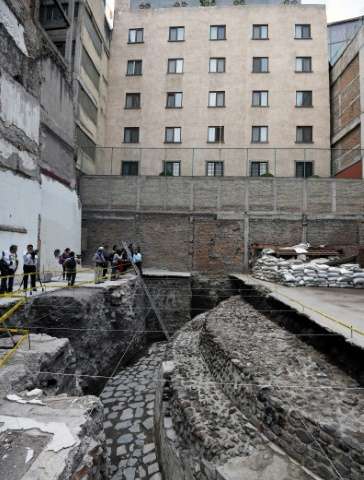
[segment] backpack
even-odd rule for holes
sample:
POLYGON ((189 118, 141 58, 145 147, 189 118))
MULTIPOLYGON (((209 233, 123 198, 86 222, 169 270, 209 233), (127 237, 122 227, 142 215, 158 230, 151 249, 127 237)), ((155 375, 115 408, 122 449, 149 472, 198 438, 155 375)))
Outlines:
POLYGON ((76 269, 76 265, 77 265, 76 261, 74 257, 71 257, 65 260, 65 265, 66 269, 72 270, 72 271, 76 269))

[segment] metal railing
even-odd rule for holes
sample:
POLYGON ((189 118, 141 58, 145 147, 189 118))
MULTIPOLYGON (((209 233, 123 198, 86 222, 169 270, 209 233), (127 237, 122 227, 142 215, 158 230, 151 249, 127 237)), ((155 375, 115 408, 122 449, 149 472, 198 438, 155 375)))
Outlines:
POLYGON ((161 176, 227 176, 312 177, 330 177, 349 168, 359 162, 363 162, 364 154, 364 149, 329 149, 309 147, 275 148, 260 146, 240 148, 217 146, 193 148, 187 148, 172 145, 161 148, 151 148, 127 146, 117 147, 93 147, 92 155, 88 155, 88 147, 79 147, 77 165, 84 174, 93 175, 111 175, 115 176, 126 175, 161 176))

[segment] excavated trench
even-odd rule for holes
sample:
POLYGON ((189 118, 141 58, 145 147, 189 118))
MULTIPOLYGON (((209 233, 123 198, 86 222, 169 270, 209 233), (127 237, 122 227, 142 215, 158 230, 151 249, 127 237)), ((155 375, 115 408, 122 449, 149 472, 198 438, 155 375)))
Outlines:
MULTIPOLYGON (((78 288, 77 292, 63 291, 53 292, 37 298, 26 312, 20 312, 15 318, 14 325, 30 327, 32 333, 44 333, 60 338, 68 338, 76 354, 76 370, 79 374, 80 385, 84 394, 93 394, 99 396, 104 406, 105 419, 104 423, 112 470, 110 480, 161 480, 162 474, 157 459, 157 449, 154 428, 156 401, 156 392, 160 385, 158 377, 161 363, 166 356, 163 332, 143 292, 131 277, 121 284, 95 288, 78 288)), ((325 356, 328 362, 353 378, 362 386, 364 382, 364 372, 363 351, 348 343, 340 335, 327 335, 326 331, 305 316, 270 298, 263 292, 226 277, 213 277, 194 275, 190 279, 162 278, 148 278, 148 286, 171 336, 178 332, 195 317, 216 307, 222 301, 237 295, 282 329, 290 332, 325 356)))

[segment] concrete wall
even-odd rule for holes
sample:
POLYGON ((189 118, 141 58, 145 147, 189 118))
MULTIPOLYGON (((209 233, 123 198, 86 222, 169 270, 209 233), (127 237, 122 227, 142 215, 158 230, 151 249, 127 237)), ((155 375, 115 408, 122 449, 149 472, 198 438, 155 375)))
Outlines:
POLYGON ((21 1, 13 2, 0 0, 0 182, 1 186, 0 199, 2 207, 0 214, 0 250, 7 250, 12 243, 18 245, 20 258, 27 244, 31 243, 40 249, 41 269, 54 267, 53 249, 68 246, 80 251, 80 224, 81 208, 75 189, 73 93, 71 81, 64 62, 34 19, 27 3, 21 1))
POLYGON ((308 241, 315 245, 327 244, 344 248, 347 252, 351 252, 364 243, 364 183, 360 181, 325 179, 308 180, 276 178, 255 179, 249 178, 197 178, 141 177, 137 178, 113 177, 83 177, 81 181, 81 198, 83 205, 83 249, 89 258, 103 241, 111 245, 126 239, 140 244, 144 252, 145 265, 149 266, 187 271, 229 272, 238 271, 248 267, 251 243, 292 245, 302 241, 308 241))
MULTIPOLYGON (((329 89, 325 7, 316 5, 256 5, 216 7, 166 8, 133 11, 128 8, 127 2, 118 1, 117 5, 110 59, 106 146, 129 147, 115 151, 113 173, 120 174, 121 160, 139 160, 143 155, 140 175, 160 175, 164 160, 181 160, 182 175, 191 175, 191 151, 184 151, 179 147, 216 147, 207 143, 207 127, 219 125, 225 127, 225 142, 213 150, 201 151, 195 161, 195 175, 205 175, 206 160, 225 160, 225 175, 249 175, 244 152, 223 150, 218 147, 240 147, 259 146, 251 143, 252 125, 269 125, 269 142, 260 147, 298 148, 297 152, 281 153, 278 162, 279 172, 273 172, 274 152, 261 148, 255 152, 255 160, 269 160, 272 173, 279 176, 294 176, 294 160, 303 160, 303 146, 329 149, 329 89), (296 126, 313 125, 314 145, 296 145, 296 126), (166 126, 182 127, 182 145, 164 145, 166 126), (295 56, 312 56, 313 73, 301 74, 295 73, 295 56), (208 108, 208 91, 226 91, 226 108, 208 108), (269 90, 269 108, 252 108, 252 90, 269 90), (296 90, 313 90, 313 108, 296 108, 296 90), (254 56, 269 56, 269 74, 252 74, 252 60, 254 56), (166 93, 170 91, 183 91, 183 109, 166 109, 166 93), (123 145, 123 127, 140 127, 140 140, 138 145, 123 145), (312 40, 294 40, 295 23, 310 23, 312 28, 312 40), (252 40, 252 24, 269 23, 269 41, 252 40), (180 75, 167 75, 167 58, 184 58, 184 73, 180 75), (209 41, 209 26, 226 23, 226 41, 209 41), (209 73, 209 57, 226 57, 226 73, 218 74, 209 73), (124 110, 126 92, 141 92, 141 109, 124 110), (131 59, 143 59, 143 72, 142 76, 126 76, 127 61, 131 59), (168 42, 169 26, 185 26, 185 42, 168 42), (128 44, 128 28, 144 28, 144 44, 128 44), (138 151, 133 147, 152 147, 161 149, 157 151, 138 151)), ((315 174, 328 177, 330 170, 329 153, 322 152, 309 159, 315 161, 315 174)), ((98 173, 105 173, 102 161, 98 173)))
MULTIPOLYGON (((364 25, 345 49, 332 68, 330 73, 331 95, 331 103, 332 147, 338 150, 333 155, 333 173, 336 175, 343 171, 363 161, 364 135, 363 123, 364 117, 364 25)), ((354 172, 355 174, 361 169, 355 168, 354 172)))

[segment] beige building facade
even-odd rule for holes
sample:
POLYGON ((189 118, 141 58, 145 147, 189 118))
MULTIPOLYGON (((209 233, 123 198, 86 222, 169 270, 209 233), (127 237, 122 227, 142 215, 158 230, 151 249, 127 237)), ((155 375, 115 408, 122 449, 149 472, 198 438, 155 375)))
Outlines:
POLYGON ((238 5, 155 8, 138 8, 138 1, 131 5, 125 0, 117 0, 110 59, 105 144, 108 148, 96 172, 129 175, 195 175, 256 176, 263 175, 286 176, 330 176, 330 110, 326 13, 323 5, 238 5))

